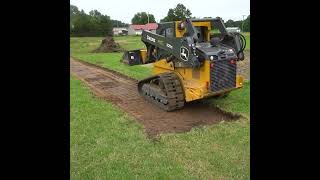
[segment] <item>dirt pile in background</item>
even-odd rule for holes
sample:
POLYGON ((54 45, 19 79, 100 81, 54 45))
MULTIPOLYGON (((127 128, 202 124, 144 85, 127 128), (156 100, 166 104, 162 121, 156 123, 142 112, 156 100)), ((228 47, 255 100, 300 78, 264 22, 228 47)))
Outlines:
POLYGON ((123 50, 118 43, 117 44, 111 36, 108 36, 104 39, 103 39, 100 45, 101 46, 91 52, 94 53, 103 53, 118 52, 122 52, 123 50))

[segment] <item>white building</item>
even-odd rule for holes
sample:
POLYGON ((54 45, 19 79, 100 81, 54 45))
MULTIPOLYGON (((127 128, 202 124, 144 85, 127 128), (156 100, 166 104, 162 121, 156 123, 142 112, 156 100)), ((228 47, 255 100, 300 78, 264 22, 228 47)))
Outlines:
POLYGON ((228 27, 225 29, 229 32, 241 32, 240 28, 238 27, 228 27))
POLYGON ((113 29, 113 35, 127 35, 128 33, 128 28, 122 27, 116 27, 114 28, 113 29))

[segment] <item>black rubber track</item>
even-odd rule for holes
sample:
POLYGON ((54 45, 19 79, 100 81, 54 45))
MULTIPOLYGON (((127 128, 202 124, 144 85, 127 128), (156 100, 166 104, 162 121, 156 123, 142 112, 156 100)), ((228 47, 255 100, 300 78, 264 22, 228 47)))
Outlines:
POLYGON ((138 90, 141 96, 143 96, 147 101, 152 103, 156 105, 160 108, 166 111, 172 111, 183 108, 185 102, 184 98, 184 94, 182 86, 178 76, 174 73, 172 72, 168 72, 170 73, 165 73, 150 77, 143 80, 139 81, 138 86, 138 90), (151 80, 152 81, 157 79, 164 84, 164 88, 161 89, 165 92, 168 103, 164 104, 156 100, 152 97, 147 95, 142 91, 142 86, 147 83, 150 84, 151 80))

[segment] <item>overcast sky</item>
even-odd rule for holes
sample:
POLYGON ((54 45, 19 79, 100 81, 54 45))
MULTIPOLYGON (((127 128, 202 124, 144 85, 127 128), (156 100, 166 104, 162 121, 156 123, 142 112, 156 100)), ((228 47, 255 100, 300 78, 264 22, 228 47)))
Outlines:
POLYGON ((179 3, 183 4, 191 11, 192 15, 198 18, 207 17, 222 17, 226 22, 228 19, 237 20, 242 20, 242 15, 246 15, 246 16, 250 14, 250 0, 70 0, 70 4, 77 6, 79 10, 83 9, 87 13, 91 10, 95 9, 102 13, 111 17, 111 19, 118 20, 130 24, 133 17, 137 12, 141 12, 143 11, 148 12, 154 15, 157 22, 158 22, 167 15, 169 8, 174 8, 179 3))

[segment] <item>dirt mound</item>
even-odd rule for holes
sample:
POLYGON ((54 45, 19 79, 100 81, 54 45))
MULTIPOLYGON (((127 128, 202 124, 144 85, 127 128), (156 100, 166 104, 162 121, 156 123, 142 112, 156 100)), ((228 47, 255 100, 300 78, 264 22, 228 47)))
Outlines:
POLYGON ((245 59, 243 61, 239 61, 237 64, 237 73, 243 76, 244 76, 245 79, 250 80, 250 52, 249 50, 245 50, 244 52, 245 56, 245 59))
POLYGON ((122 52, 123 50, 124 49, 120 48, 120 45, 114 41, 114 39, 110 36, 108 36, 104 39, 103 39, 100 45, 101 46, 91 52, 94 53, 101 53, 118 52, 122 52))
POLYGON ((185 107, 181 110, 170 112, 166 112, 155 106, 145 101, 137 92, 137 80, 135 80, 110 70, 85 62, 81 62, 70 59, 70 69, 71 73, 84 82, 92 91, 96 95, 111 102, 119 107, 130 115, 136 118, 138 122, 144 125, 145 131, 151 138, 159 134, 166 133, 177 133, 189 131, 194 127, 213 124, 223 121, 231 121, 239 119, 240 116, 225 112, 219 109, 200 102, 196 102, 186 103, 185 107))

